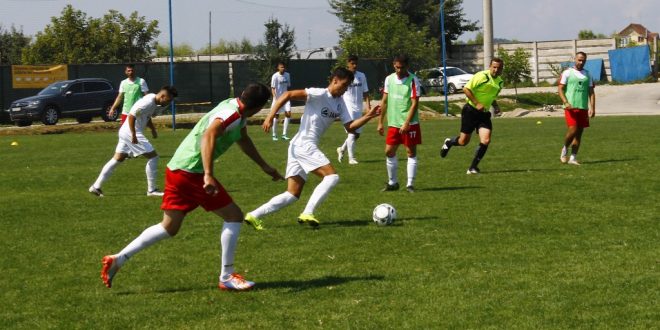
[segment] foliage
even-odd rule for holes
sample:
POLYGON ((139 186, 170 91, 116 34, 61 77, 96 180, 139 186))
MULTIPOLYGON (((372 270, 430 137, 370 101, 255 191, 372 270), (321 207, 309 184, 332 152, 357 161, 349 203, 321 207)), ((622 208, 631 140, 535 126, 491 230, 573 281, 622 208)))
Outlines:
POLYGON ((596 34, 591 30, 584 29, 586 30, 580 30, 578 34, 578 38, 579 40, 596 39, 603 39, 608 37, 604 34, 600 33, 596 34))
POLYGON ((295 49, 295 30, 287 24, 281 24, 276 18, 270 17, 264 24, 266 29, 264 33, 264 41, 255 47, 255 54, 258 61, 256 64, 259 77, 265 82, 270 82, 270 76, 275 70, 277 63, 281 61, 287 63, 292 56, 295 49))
POLYGON ((198 53, 208 55, 209 53, 213 55, 236 54, 249 54, 254 53, 255 47, 250 40, 244 37, 242 40, 238 41, 233 40, 229 41, 221 39, 216 44, 212 45, 210 53, 208 45, 199 50, 198 53))
POLYGON ((10 29, 5 29, 0 23, 0 64, 21 64, 22 60, 21 58, 23 49, 29 44, 30 38, 24 35, 22 29, 17 29, 13 24, 10 29))
POLYGON ((483 31, 479 31, 475 36, 475 39, 472 39, 468 40, 467 44, 476 45, 483 45, 484 41, 483 31))
MULTIPOLYGON (((295 221, 320 179, 312 175, 298 202, 264 219, 266 231, 256 232, 245 225, 241 230, 235 263, 236 269, 258 284, 254 291, 234 294, 218 290, 220 218, 200 208, 190 213, 177 237, 162 241, 136 254, 120 270, 111 289, 104 288, 99 278, 101 256, 119 251, 146 228, 162 220, 161 199, 145 197, 144 158, 123 162, 104 186, 105 198, 92 197, 86 190, 109 157, 117 139, 116 128, 106 132, 0 137, 0 187, 2 247, 0 293, 4 302, 0 322, 5 329, 49 328, 252 329, 599 329, 656 328, 658 323, 658 257, 660 253, 658 224, 660 176, 655 175, 660 158, 660 132, 654 119, 600 116, 586 133, 580 153, 581 167, 560 164, 558 157, 565 126, 563 118, 494 119, 497 135, 481 165, 481 176, 464 175, 477 141, 464 148, 453 148, 445 160, 437 156, 440 144, 451 132, 458 133, 460 119, 422 121, 424 143, 418 147, 417 193, 379 193, 385 174, 382 140, 373 121, 365 127, 357 146, 359 166, 333 162, 342 179, 316 211, 322 223, 318 231, 299 226, 295 221), (370 220, 373 206, 386 202, 396 206, 399 217, 391 227, 376 227, 370 220), (629 142, 631 130, 645 132, 632 149, 629 142)), ((243 211, 248 212, 286 189, 286 183, 272 181, 234 145, 216 164, 216 174, 243 211)), ((264 158, 283 172, 288 144, 273 141, 256 126, 247 129, 264 158)), ((158 181, 162 186, 165 164, 189 130, 161 130, 153 143, 161 156, 158 181)), ((335 123, 321 139, 320 148, 330 157, 347 136, 341 124, 335 123)), ((399 176, 405 178, 405 152, 399 149, 399 176)))
POLYGON ((515 51, 511 54, 503 48, 500 47, 497 52, 497 56, 503 60, 504 64, 504 68, 502 73, 502 77, 506 85, 512 84, 515 90, 516 97, 517 99, 517 86, 522 82, 531 79, 531 67, 529 61, 529 55, 525 49, 521 47, 515 49, 515 51))
POLYGON ((154 40, 160 33, 157 20, 147 21, 144 16, 139 16, 137 12, 133 12, 127 17, 115 10, 111 10, 101 18, 88 17, 84 12, 74 9, 72 5, 67 5, 62 11, 60 17, 51 17, 51 23, 36 35, 33 43, 28 46, 23 53, 23 62, 30 64, 63 63, 71 64, 78 63, 117 63, 146 61, 151 55, 156 45, 154 40))
MULTIPOLYGON (((195 56, 195 52, 193 48, 190 44, 186 43, 182 43, 178 44, 174 44, 173 51, 175 57, 195 56)), ((157 44, 156 51, 156 57, 170 57, 170 49, 169 44, 160 45, 162 44, 157 44)))

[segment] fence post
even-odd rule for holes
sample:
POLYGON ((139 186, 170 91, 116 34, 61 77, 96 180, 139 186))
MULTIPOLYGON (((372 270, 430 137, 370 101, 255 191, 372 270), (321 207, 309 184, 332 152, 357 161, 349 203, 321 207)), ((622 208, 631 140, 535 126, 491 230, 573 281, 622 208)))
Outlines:
POLYGON ((572 56, 574 56, 577 52, 577 40, 575 39, 573 39, 573 49, 572 56))
POLYGON ((539 85, 539 73, 538 54, 538 46, 536 41, 534 41, 533 44, 533 49, 534 69, 534 81, 535 85, 539 85))

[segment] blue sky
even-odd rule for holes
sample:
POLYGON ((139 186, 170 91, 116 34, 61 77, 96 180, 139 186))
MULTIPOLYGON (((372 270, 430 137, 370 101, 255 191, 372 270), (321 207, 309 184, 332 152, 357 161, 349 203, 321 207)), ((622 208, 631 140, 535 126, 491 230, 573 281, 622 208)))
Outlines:
MULTIPOLYGON (((228 40, 239 40, 245 36, 255 43, 261 40, 264 30, 263 23, 271 16, 295 28, 298 48, 302 49, 336 45, 338 39, 337 30, 341 24, 332 13, 326 0, 173 0, 174 44, 185 42, 197 49, 208 44, 208 12, 212 11, 212 39, 214 43, 221 38, 228 40)), ((619 1, 615 0, 493 0, 495 37, 517 39, 522 41, 574 39, 580 29, 590 29, 597 33, 609 34, 622 29, 631 22, 641 23, 654 32, 660 31, 660 21, 654 20, 654 13, 660 13, 660 0, 619 1)), ((115 0, 109 1, 87 0, 0 0, 0 23, 6 28, 13 24, 22 28, 26 34, 33 35, 44 28, 52 16, 57 16, 67 3, 94 17, 99 17, 111 9, 115 9, 127 15, 134 10, 149 19, 157 19, 162 33, 158 41, 168 43, 168 0, 115 0)), ((482 21, 482 0, 464 0, 463 6, 468 19, 482 21)), ((475 34, 467 34, 460 39, 471 39, 475 34)))

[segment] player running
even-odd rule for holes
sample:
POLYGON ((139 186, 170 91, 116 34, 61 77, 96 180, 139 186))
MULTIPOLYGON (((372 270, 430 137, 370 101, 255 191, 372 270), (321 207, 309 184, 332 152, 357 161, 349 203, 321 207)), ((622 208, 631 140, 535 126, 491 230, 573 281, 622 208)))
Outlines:
POLYGON ((187 213, 200 206, 224 219, 221 235, 221 268, 218 287, 223 290, 248 290, 254 286, 254 282, 248 281, 234 271, 234 257, 243 218, 243 212, 233 201, 225 189, 215 178, 213 164, 235 141, 244 153, 260 166, 262 170, 276 180, 283 179, 280 174, 263 160, 247 133, 246 122, 249 117, 260 111, 269 98, 269 88, 262 84, 250 84, 239 97, 225 100, 204 116, 200 120, 179 146, 167 166, 165 193, 161 207, 164 213, 162 222, 149 227, 117 254, 105 256, 102 260, 101 278, 109 289, 119 268, 135 254, 161 240, 176 236, 187 213))
POLYGON ((349 116, 345 103, 341 97, 355 77, 352 72, 344 68, 338 68, 333 72, 329 86, 325 88, 311 88, 289 91, 278 99, 262 126, 264 131, 268 132, 277 108, 290 100, 306 101, 305 107, 298 133, 292 139, 289 146, 286 174, 287 182, 287 191, 274 197, 269 201, 256 209, 246 214, 245 220, 257 230, 263 229, 261 217, 279 210, 293 203, 299 199, 306 181, 308 173, 312 172, 323 179, 315 188, 304 210, 297 219, 300 224, 308 224, 315 228, 321 223, 314 215, 315 209, 328 195, 333 188, 339 181, 339 177, 328 159, 318 147, 320 138, 335 119, 340 118, 347 132, 353 132, 378 115, 378 106, 370 110, 363 116, 354 120, 349 116))
MULTIPOLYGON (((286 92, 291 85, 290 73, 284 71, 286 70, 286 66, 284 62, 279 62, 277 66, 278 71, 273 74, 271 78, 271 85, 273 108, 277 99, 286 92)), ((276 132, 276 128, 280 113, 284 111, 285 116, 283 124, 282 140, 289 140, 287 133, 291 115, 291 109, 290 102, 286 102, 281 107, 277 108, 276 114, 272 121, 272 140, 277 141, 278 140, 276 132)))
POLYGON ((145 127, 150 127, 153 138, 157 138, 157 131, 151 119, 155 114, 159 106, 166 106, 177 96, 177 92, 175 88, 170 86, 165 86, 156 94, 148 94, 134 104, 129 113, 128 118, 121 126, 118 134, 119 140, 113 157, 105 164, 93 185, 89 187, 88 191, 96 196, 103 197, 104 195, 101 189, 102 185, 111 175, 116 167, 128 157, 137 157, 141 155, 148 159, 145 170, 147 178, 147 196, 161 196, 164 194, 156 187, 157 165, 159 156, 153 147, 143 133, 145 127))
MULTIPOLYGON (((371 107, 368 92, 369 91, 365 74, 357 70, 358 58, 356 55, 350 55, 347 60, 347 69, 354 73, 354 79, 347 90, 342 96, 352 119, 354 120, 362 116, 363 108, 367 112, 371 107), (365 103, 363 106, 363 100, 365 103)), ((349 158, 348 162, 351 166, 359 163, 355 157, 355 144, 363 129, 359 128, 352 133, 347 132, 347 138, 341 146, 337 148, 338 160, 341 164, 345 152, 347 149, 349 158)))

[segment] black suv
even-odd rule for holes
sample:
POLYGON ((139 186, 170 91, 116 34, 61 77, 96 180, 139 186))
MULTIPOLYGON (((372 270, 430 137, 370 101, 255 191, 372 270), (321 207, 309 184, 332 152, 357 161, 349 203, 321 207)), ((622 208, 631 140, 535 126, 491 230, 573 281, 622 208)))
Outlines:
POLYGON ((30 126, 34 120, 40 120, 46 125, 55 125, 59 119, 65 117, 76 118, 79 123, 87 123, 95 116, 101 116, 104 121, 115 121, 118 116, 118 110, 110 117, 108 113, 118 93, 111 83, 107 79, 85 78, 84 79, 68 80, 56 82, 45 88, 36 95, 14 101, 9 108, 10 119, 18 126, 30 126))

